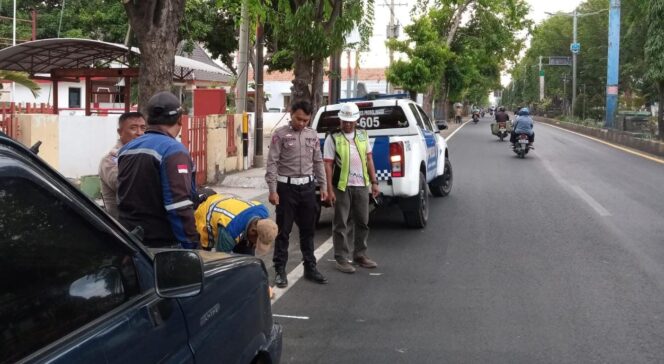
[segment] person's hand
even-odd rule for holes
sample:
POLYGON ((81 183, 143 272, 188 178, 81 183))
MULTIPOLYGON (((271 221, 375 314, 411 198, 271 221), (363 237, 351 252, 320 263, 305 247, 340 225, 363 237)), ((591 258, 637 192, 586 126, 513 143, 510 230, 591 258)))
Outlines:
POLYGON ((328 201, 333 207, 336 201, 336 196, 332 190, 328 190, 327 196, 328 194, 328 201))
POLYGON ((274 205, 276 206, 279 205, 279 196, 277 192, 270 192, 269 195, 269 202, 274 205))
POLYGON ((321 189, 320 192, 321 197, 321 201, 323 201, 323 202, 328 200, 328 193, 325 189, 321 189))
POLYGON ((372 194, 372 195, 375 199, 379 194, 380 193, 379 186, 375 184, 372 184, 371 190, 372 194))

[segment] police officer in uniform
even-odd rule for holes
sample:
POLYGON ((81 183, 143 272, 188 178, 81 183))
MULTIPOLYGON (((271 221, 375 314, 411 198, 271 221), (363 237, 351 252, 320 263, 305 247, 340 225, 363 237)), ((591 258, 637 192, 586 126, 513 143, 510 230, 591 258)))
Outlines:
POLYGON ((314 234, 317 204, 315 190, 317 184, 320 188, 322 200, 327 200, 326 176, 318 139, 316 131, 307 127, 312 116, 313 108, 309 101, 298 101, 292 104, 290 113, 291 118, 290 125, 274 130, 269 150, 265 176, 269 189, 269 202, 276 206, 276 220, 278 227, 278 234, 276 239, 273 260, 276 273, 275 285, 281 289, 288 285, 285 269, 288 257, 289 238, 293 222, 297 223, 300 233, 300 248, 303 256, 304 274, 305 279, 322 284, 327 283, 327 279, 317 270, 314 252, 314 234))

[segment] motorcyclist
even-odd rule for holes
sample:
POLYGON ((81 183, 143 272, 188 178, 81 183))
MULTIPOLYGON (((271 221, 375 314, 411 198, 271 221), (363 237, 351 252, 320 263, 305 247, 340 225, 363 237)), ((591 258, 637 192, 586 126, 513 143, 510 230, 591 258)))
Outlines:
POLYGON ((518 111, 518 115, 513 126, 513 132, 511 133, 510 142, 514 145, 517 141, 518 136, 522 134, 528 135, 529 143, 532 145, 534 142, 533 120, 530 116, 529 109, 525 107, 518 111))
POLYGON ((506 113, 505 108, 504 106, 500 106, 495 114, 495 120, 497 123, 506 122, 510 120, 509 115, 506 113))
POLYGON ((472 110, 472 117, 475 121, 475 119, 479 120, 480 116, 480 109, 476 106, 474 106, 472 110))

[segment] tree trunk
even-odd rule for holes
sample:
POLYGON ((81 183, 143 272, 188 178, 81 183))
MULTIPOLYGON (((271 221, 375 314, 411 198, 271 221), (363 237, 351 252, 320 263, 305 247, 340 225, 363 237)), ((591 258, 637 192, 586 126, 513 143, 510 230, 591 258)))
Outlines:
POLYGON ((179 25, 184 12, 185 0, 146 0, 136 1, 122 0, 132 29, 138 41, 138 46, 141 52, 140 60, 138 88, 139 96, 139 109, 144 112, 147 102, 152 95, 160 91, 171 91, 174 72, 174 59, 177 47, 179 25))
POLYGON ((658 129, 659 133, 658 137, 660 140, 664 140, 664 80, 658 82, 659 103, 658 108, 658 118, 657 116, 658 124, 658 129))
POLYGON ((321 58, 320 60, 314 60, 312 69, 313 73, 312 78, 312 98, 311 102, 314 107, 314 112, 316 112, 323 102, 323 96, 324 74, 324 62, 321 58))
POLYGON ((417 101, 417 92, 412 90, 410 90, 408 91, 410 99, 413 101, 417 101))
POLYGON ((432 106, 434 99, 434 89, 433 85, 429 85, 431 86, 428 86, 423 98, 423 109, 426 113, 432 117, 434 117, 433 113, 432 112, 432 106))
POLYGON ((309 88, 312 83, 312 59, 307 57, 296 56, 294 62, 294 80, 292 81, 291 92, 291 103, 302 100, 312 101, 311 91, 309 88))

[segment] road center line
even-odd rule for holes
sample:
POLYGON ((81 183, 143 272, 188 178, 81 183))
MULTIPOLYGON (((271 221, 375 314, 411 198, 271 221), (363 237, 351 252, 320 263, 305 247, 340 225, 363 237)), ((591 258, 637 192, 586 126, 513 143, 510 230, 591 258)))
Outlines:
POLYGON ((579 186, 574 185, 570 187, 587 203, 601 216, 611 216, 611 214, 598 202, 587 193, 579 186))
MULTIPOLYGON (((272 306, 294 285, 303 277, 304 272, 304 268, 302 264, 298 264, 298 266, 290 272, 287 276, 289 284, 287 287, 283 288, 273 287, 274 294, 274 298, 272 300, 272 306)), ((315 250, 314 254, 317 261, 320 261, 323 256, 333 248, 332 237, 330 237, 320 246, 315 250)))

